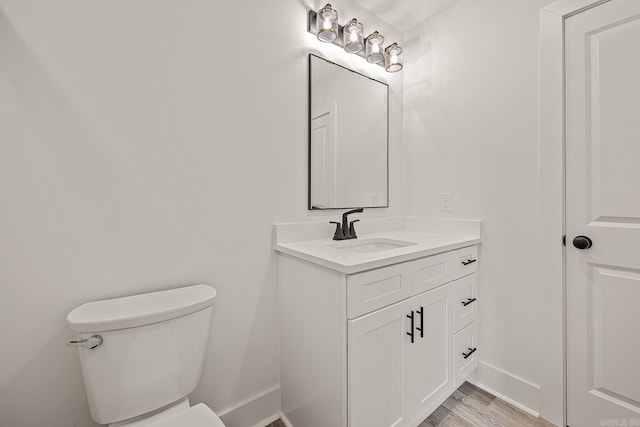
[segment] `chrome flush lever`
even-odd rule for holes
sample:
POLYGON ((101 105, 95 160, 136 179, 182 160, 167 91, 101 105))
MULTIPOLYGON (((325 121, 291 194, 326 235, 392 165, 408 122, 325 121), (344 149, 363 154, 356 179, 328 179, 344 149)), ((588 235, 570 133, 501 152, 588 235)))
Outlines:
POLYGON ((103 344, 103 338, 99 335, 94 335, 84 340, 70 341, 67 343, 67 347, 85 347, 91 350, 95 349, 103 344))

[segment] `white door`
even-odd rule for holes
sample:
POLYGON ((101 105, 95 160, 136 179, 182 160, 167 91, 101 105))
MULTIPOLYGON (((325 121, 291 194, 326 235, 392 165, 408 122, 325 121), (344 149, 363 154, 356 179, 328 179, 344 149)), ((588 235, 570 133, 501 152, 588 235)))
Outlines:
MULTIPOLYGON (((566 99, 566 222, 567 405, 568 425, 572 427, 599 426, 640 426, 640 0, 612 0, 567 19, 565 29, 566 99), (587 236, 594 245, 587 249, 578 249, 573 242, 577 236, 587 236)), ((587 239, 578 239, 577 246, 588 244, 587 239)))
POLYGON ((336 143, 335 108, 311 119, 311 139, 310 148, 311 152, 310 179, 311 186, 310 190, 311 206, 320 209, 334 207, 336 206, 336 143))
POLYGON ((415 319, 415 337, 414 342, 411 346, 412 382, 412 410, 414 423, 420 421, 435 409, 439 403, 447 397, 453 390, 454 372, 452 363, 454 310, 453 306, 454 294, 453 284, 449 284, 424 293, 412 298, 412 302, 415 319))
POLYGON ((410 417, 410 355, 411 338, 406 333, 410 331, 410 319, 406 316, 411 314, 411 300, 406 300, 350 321, 348 325, 348 427, 398 427, 410 425, 410 417))

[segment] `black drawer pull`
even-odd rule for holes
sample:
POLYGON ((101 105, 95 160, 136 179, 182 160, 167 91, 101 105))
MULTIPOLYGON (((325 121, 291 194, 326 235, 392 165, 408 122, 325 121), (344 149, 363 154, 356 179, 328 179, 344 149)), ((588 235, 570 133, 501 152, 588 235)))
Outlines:
POLYGON ((416 327, 416 330, 420 331, 420 337, 423 338, 424 336, 424 330, 423 332, 424 326, 424 307, 421 306, 419 311, 418 309, 416 312, 416 313, 420 314, 420 327, 416 327))
POLYGON ((477 351, 477 347, 472 348, 468 348, 469 352, 467 353, 462 353, 464 359, 466 359, 470 356, 475 352, 477 351))
POLYGON ((405 316, 411 320, 410 325, 411 331, 406 333, 411 339, 411 343, 414 343, 414 311, 411 311, 411 313, 412 314, 405 316))
POLYGON ((464 307, 465 305, 465 307, 470 304, 474 302, 475 300, 476 302, 476 298, 468 298, 467 301, 463 301, 461 302, 464 307))
POLYGON ((472 259, 465 261, 461 261, 461 263, 465 266, 473 263, 477 261, 476 259, 472 259))

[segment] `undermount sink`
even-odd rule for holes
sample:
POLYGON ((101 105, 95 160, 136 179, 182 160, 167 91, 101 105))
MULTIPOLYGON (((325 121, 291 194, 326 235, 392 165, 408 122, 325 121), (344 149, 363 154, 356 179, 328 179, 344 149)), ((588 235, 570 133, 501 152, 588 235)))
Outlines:
POLYGON ((372 253, 390 250, 414 245, 417 243, 406 241, 382 238, 367 238, 365 239, 357 239, 345 241, 340 241, 326 245, 339 250, 358 253, 372 253))

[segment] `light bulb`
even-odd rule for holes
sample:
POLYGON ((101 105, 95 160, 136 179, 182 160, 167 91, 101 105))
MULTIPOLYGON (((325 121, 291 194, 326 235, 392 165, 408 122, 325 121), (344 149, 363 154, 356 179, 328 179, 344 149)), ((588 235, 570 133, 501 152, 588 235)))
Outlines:
POLYGON ((323 15, 322 20, 322 29, 325 30, 330 30, 331 28, 331 17, 324 17, 323 15))

